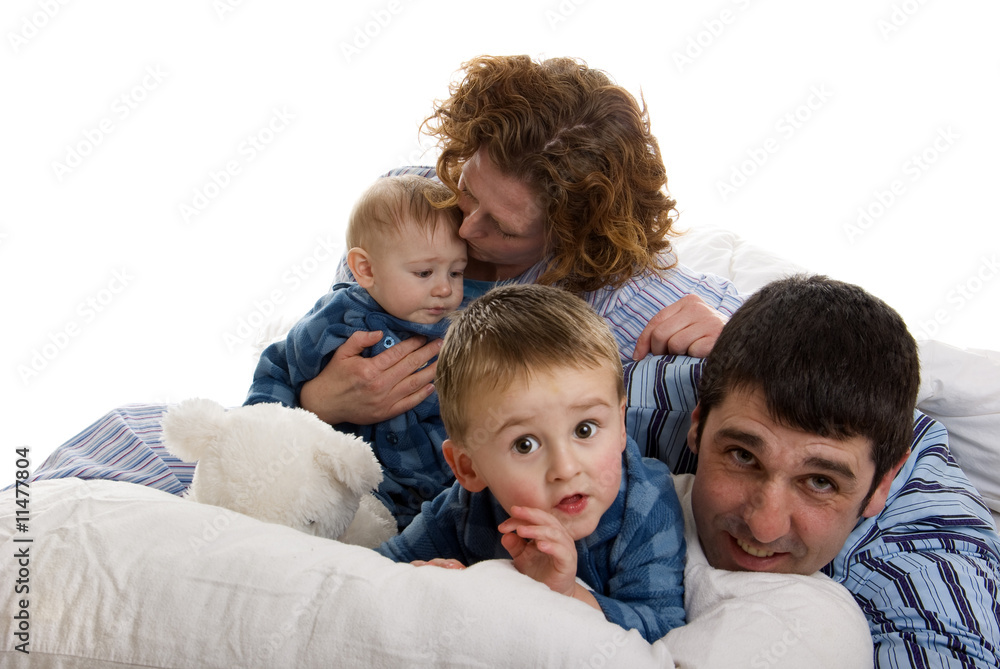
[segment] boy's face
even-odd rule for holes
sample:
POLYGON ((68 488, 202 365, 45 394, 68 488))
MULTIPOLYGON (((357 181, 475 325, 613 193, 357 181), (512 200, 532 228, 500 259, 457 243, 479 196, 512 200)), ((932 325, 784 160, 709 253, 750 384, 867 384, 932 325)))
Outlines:
POLYGON ((621 479, 621 460, 626 444, 624 399, 618 399, 616 375, 609 366, 589 369, 562 367, 535 373, 529 378, 519 378, 507 388, 478 394, 467 402, 471 417, 465 443, 445 442, 445 454, 461 485, 474 492, 488 488, 508 513, 512 506, 532 507, 552 514, 577 541, 594 532, 602 516, 618 496, 621 479))
POLYGON ((435 226, 431 236, 422 226, 408 220, 392 238, 383 240, 379 247, 366 253, 370 268, 370 276, 355 275, 359 282, 388 314, 407 321, 425 324, 435 323, 460 306, 463 296, 463 275, 467 262, 466 244, 457 234, 450 222, 442 221, 435 226))
POLYGON ((690 448, 698 454, 698 466, 692 490, 692 507, 702 547, 711 566, 728 570, 812 574, 834 559, 861 516, 869 517, 881 512, 898 466, 883 478, 868 504, 861 508, 875 475, 869 438, 838 439, 823 437, 779 424, 771 417, 761 390, 730 392, 722 403, 712 408, 705 419, 700 444, 696 435, 701 411, 696 408, 688 436, 690 448))

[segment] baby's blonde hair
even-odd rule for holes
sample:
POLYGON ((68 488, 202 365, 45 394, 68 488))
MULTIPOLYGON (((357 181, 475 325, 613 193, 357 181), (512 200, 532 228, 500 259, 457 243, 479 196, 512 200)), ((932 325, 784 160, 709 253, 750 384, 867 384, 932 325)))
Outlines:
POLYGON ((479 393, 506 387, 515 379, 530 377, 532 373, 563 367, 590 369, 605 367, 617 376, 618 400, 624 398, 621 359, 617 345, 607 323, 580 298, 565 290, 549 286, 521 284, 494 288, 454 315, 438 358, 435 383, 439 398, 442 419, 449 437, 460 442, 470 433, 470 426, 478 417, 469 415, 469 399, 479 393))
POLYGON ((357 199, 349 218, 346 233, 347 249, 358 247, 369 250, 395 235, 409 220, 425 226, 429 235, 444 221, 454 225, 456 231, 461 224, 462 218, 461 212, 456 206, 442 209, 431 204, 443 201, 451 196, 450 190, 440 183, 429 178, 416 175, 403 175, 379 178, 357 199))

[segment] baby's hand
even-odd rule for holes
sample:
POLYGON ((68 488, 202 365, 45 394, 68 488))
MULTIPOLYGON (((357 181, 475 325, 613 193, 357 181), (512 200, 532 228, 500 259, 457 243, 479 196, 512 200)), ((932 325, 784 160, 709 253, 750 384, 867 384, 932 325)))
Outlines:
POLYGON ((412 565, 417 566, 434 566, 447 569, 466 569, 465 565, 456 560, 452 559, 435 558, 429 561, 416 560, 411 562, 412 565))
POLYGON ((515 568, 519 571, 546 585, 555 591, 572 597, 576 587, 577 554, 574 540, 564 527, 552 514, 539 509, 515 506, 510 509, 511 518, 498 525, 499 531, 504 535, 501 540, 503 546, 511 554, 515 568))

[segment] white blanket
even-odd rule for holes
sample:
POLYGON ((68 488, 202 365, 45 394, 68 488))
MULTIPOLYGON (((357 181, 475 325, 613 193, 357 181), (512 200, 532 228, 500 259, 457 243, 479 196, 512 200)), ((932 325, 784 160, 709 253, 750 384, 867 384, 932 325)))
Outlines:
MULTIPOLYGON (((766 588, 723 579, 700 591, 696 607, 707 612, 697 626, 653 644, 605 620, 601 613, 517 573, 508 561, 484 562, 463 571, 395 564, 369 550, 322 539, 130 483, 68 479, 39 482, 30 486, 30 533, 16 535, 13 491, 0 493, 0 551, 9 566, 16 549, 28 548, 27 595, 2 588, 0 610, 4 611, 0 663, 3 667, 449 667, 672 667, 671 647, 676 643, 685 667, 729 667, 727 658, 702 652, 708 648, 746 649, 745 658, 771 656, 770 667, 801 667, 801 652, 850 637, 856 619, 831 616, 781 576, 766 588), (29 656, 14 650, 15 612, 26 609, 29 656), (751 596, 747 617, 719 598, 751 596), (820 621, 828 632, 820 636, 811 634, 820 621), (29 536, 33 543, 14 543, 29 536)), ((826 666, 850 667, 839 654, 826 666)))

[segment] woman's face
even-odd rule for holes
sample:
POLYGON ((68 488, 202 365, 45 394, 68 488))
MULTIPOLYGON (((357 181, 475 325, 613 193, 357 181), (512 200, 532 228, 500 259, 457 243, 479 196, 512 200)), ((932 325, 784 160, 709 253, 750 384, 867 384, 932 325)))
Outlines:
POLYGON ((516 277, 542 259, 545 254, 545 233, 543 212, 530 188, 524 183, 502 174, 489 157, 486 149, 481 149, 464 164, 458 183, 460 192, 458 204, 464 215, 459 234, 468 244, 469 255, 472 259, 495 266, 495 276, 472 277, 498 280, 516 277))

